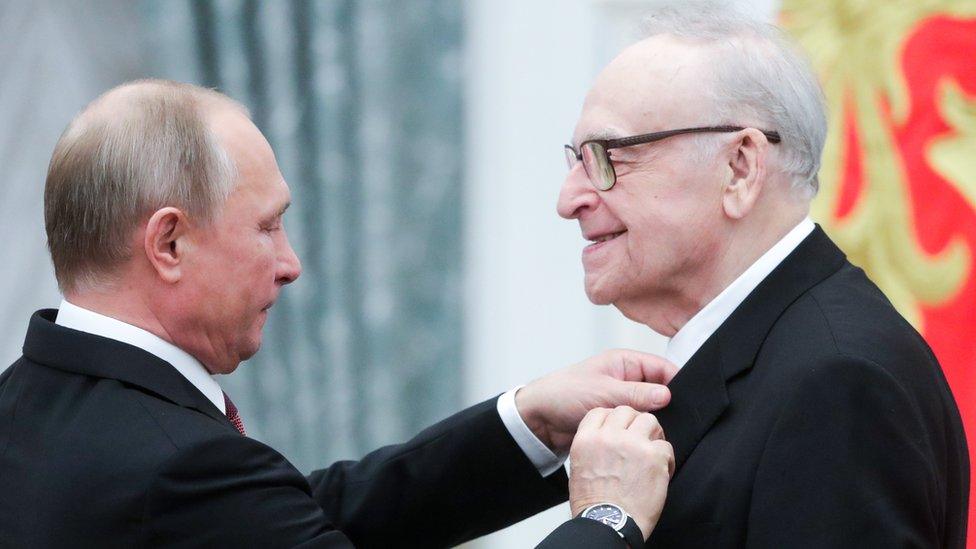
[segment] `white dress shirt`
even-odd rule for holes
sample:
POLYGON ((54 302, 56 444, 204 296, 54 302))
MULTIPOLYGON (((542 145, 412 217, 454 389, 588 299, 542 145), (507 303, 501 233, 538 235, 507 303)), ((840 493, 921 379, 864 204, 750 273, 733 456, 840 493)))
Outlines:
MULTIPOLYGON (((56 324, 72 329, 116 340, 139 348, 169 363, 218 408, 222 413, 226 413, 224 394, 218 383, 198 360, 178 347, 143 329, 75 305, 62 299, 56 319, 56 324)), ((515 441, 544 477, 559 469, 565 458, 559 458, 537 439, 521 418, 515 405, 514 396, 520 386, 499 397, 497 405, 498 412, 504 424, 515 441)))
POLYGON ((681 369, 705 342, 742 303, 755 288, 815 229, 815 225, 809 218, 805 218, 694 316, 671 338, 668 344, 665 357, 681 369))
POLYGON ((517 409, 515 402, 515 393, 524 386, 518 386, 504 394, 497 400, 497 410, 504 424, 511 435, 520 448, 533 464, 542 476, 548 476, 561 468, 566 459, 567 455, 557 455, 536 437, 524 422, 517 409))

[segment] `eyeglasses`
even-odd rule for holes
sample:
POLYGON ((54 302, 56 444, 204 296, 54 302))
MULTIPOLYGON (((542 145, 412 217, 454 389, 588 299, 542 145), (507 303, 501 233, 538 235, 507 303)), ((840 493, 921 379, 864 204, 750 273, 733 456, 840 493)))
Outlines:
MULTIPOLYGON (((580 161, 589 179, 595 188, 602 191, 610 190, 616 182, 616 174, 610 158, 609 149, 629 147, 654 142, 678 135, 696 133, 729 133, 744 130, 744 127, 734 126, 716 126, 712 127, 700 127, 669 130, 622 138, 589 140, 581 143, 579 152, 571 145, 564 146, 568 166, 571 171, 580 161)), ((782 139, 778 132, 772 131, 760 130, 771 143, 779 143, 782 139)))

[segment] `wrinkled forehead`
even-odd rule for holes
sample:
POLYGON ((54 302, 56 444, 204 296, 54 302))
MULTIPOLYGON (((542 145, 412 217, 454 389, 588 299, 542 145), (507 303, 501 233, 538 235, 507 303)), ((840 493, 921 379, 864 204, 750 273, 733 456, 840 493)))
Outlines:
POLYGON ((625 49, 600 73, 586 97, 574 135, 574 145, 588 139, 611 138, 712 123, 708 118, 709 104, 705 90, 710 80, 708 76, 708 55, 703 47, 662 35, 648 38, 625 49))

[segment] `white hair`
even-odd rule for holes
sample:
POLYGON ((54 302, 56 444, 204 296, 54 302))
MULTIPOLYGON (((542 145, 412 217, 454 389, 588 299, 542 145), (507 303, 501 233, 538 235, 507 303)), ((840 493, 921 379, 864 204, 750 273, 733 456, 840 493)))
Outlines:
POLYGON ((818 173, 827 130, 826 111, 822 90, 808 61, 780 28, 746 15, 727 4, 709 0, 671 0, 657 3, 643 24, 645 36, 668 35, 705 46, 710 53, 711 73, 714 79, 708 90, 717 119, 709 123, 735 125, 744 123, 739 117, 748 117, 765 126, 759 129, 777 131, 781 137, 780 169, 791 179, 794 188, 807 200, 815 196, 819 188, 818 173))

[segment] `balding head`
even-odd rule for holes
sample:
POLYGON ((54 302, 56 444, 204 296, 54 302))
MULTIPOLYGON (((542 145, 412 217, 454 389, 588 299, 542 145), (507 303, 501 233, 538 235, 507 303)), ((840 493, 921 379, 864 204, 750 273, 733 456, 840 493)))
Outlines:
POLYGON ((691 47, 672 36, 660 35, 650 37, 628 47, 601 71, 586 97, 580 126, 590 129, 588 134, 575 136, 578 143, 586 139, 623 136, 669 129, 710 125, 710 118, 702 115, 703 105, 708 105, 708 95, 701 83, 710 77, 710 68, 706 53, 700 48, 691 47))
POLYGON ((107 92, 95 100, 70 123, 57 143, 50 163, 45 190, 45 221, 49 247, 59 285, 64 293, 112 282, 115 268, 131 257, 133 232, 148 215, 165 206, 178 207, 198 223, 209 223, 226 198, 235 180, 235 167, 212 129, 212 117, 230 110, 246 116, 246 109, 221 93, 192 85, 162 80, 143 80, 122 85, 107 92))

